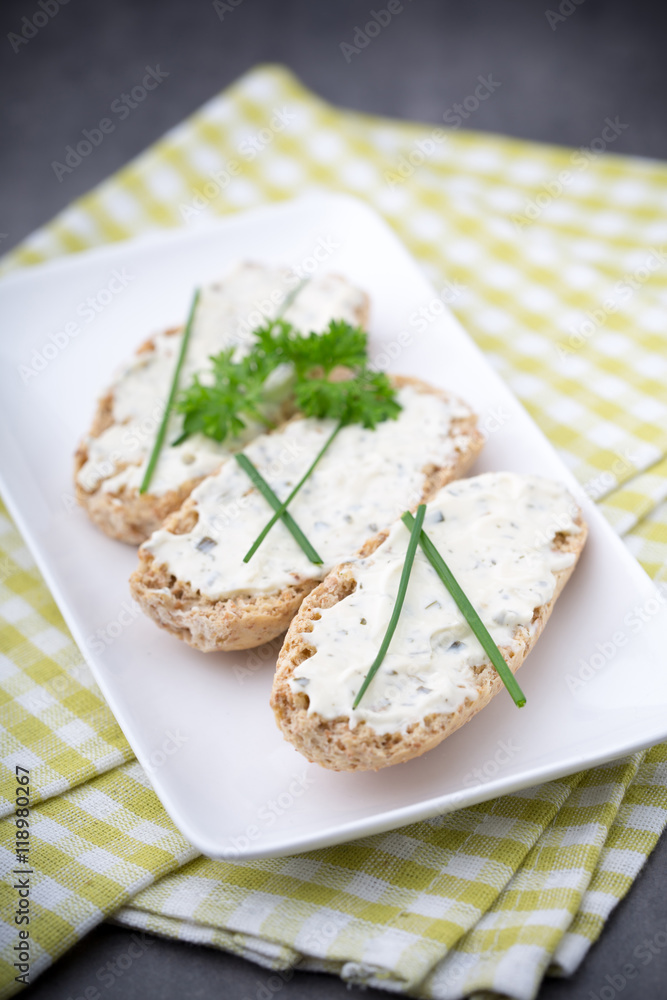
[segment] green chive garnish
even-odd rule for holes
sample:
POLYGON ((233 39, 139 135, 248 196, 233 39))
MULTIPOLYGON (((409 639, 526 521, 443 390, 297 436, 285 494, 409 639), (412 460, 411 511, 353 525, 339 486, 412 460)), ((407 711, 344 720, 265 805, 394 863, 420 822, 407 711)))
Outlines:
POLYGON ((363 683, 353 703, 353 709, 357 708, 363 696, 384 659, 398 623, 405 597, 426 510, 426 506, 422 504, 418 507, 412 528, 394 607, 384 638, 377 655, 365 678, 363 683))
POLYGON ((309 278, 305 278, 300 281, 298 285, 287 294, 280 307, 277 312, 274 323, 285 315, 286 311, 290 308, 297 296, 310 279, 309 278))
POLYGON ((179 353, 173 376, 172 381, 163 416, 155 438, 152 451, 139 491, 141 495, 146 492, 152 478, 164 441, 168 421, 178 386, 178 382, 191 333, 194 317, 200 294, 199 288, 194 293, 187 322, 182 339, 179 353))
MULTIPOLYGON (((431 564, 449 592, 472 630, 514 701, 519 708, 526 704, 526 698, 513 674, 478 614, 463 591, 439 552, 424 530, 419 533, 419 544, 431 564)), ((402 522, 414 533, 417 520, 408 512, 402 515, 402 522)))
MULTIPOLYGON (((254 465, 245 454, 238 452, 234 456, 239 465, 243 468, 253 483, 277 514, 283 507, 282 503, 254 465)), ((280 515, 285 525, 311 562, 321 566, 323 561, 303 533, 292 517, 287 511, 283 510, 280 515)))
POLYGON ((318 453, 306 472, 294 488, 285 501, 282 502, 271 519, 266 525, 255 540, 243 559, 244 563, 248 563, 272 528, 275 524, 285 513, 289 505, 310 475, 331 444, 343 425, 342 422, 338 424, 318 453))

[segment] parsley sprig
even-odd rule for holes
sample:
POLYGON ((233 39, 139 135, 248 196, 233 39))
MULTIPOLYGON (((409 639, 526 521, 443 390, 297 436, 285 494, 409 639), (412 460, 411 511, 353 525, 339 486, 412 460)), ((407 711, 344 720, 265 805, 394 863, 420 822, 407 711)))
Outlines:
POLYGON ((299 334, 285 319, 277 323, 265 325, 255 331, 257 347, 265 354, 275 359, 276 363, 291 362, 294 366, 298 377, 306 376, 320 366, 329 373, 338 365, 355 369, 367 363, 367 334, 358 327, 354 327, 344 320, 332 320, 324 333, 299 334))
POLYGON ((175 445, 194 432, 201 432, 219 442, 243 432, 248 418, 270 425, 263 409, 271 395, 268 377, 281 366, 288 365, 291 372, 291 389, 295 408, 307 417, 336 420, 336 425, 303 477, 279 507, 272 502, 275 512, 243 559, 248 562, 278 520, 283 519, 289 505, 344 426, 356 423, 371 429, 384 420, 397 418, 401 408, 393 385, 384 373, 372 371, 368 365, 368 338, 365 332, 343 320, 333 320, 323 333, 300 334, 285 319, 278 319, 256 329, 250 351, 243 358, 235 359, 233 350, 227 350, 211 357, 212 368, 205 376, 196 375, 177 403, 177 409, 184 414, 183 433, 175 445))
POLYGON ((335 419, 344 423, 360 423, 370 428, 389 417, 396 417, 400 409, 391 383, 384 373, 371 371, 367 364, 367 333, 341 320, 332 321, 325 333, 302 336, 284 319, 262 325, 254 333, 254 342, 248 354, 237 360, 233 347, 211 357, 211 370, 204 375, 195 375, 192 383, 179 397, 175 408, 184 415, 183 433, 174 444, 180 443, 191 434, 200 432, 220 443, 230 436, 237 436, 245 429, 248 417, 270 426, 262 407, 270 396, 266 380, 281 365, 289 364, 292 368, 293 394, 296 408, 306 416, 335 419), (345 371, 347 378, 335 378, 345 371))
POLYGON ((371 429, 386 419, 396 419, 401 409, 394 388, 385 373, 370 371, 367 362, 367 333, 343 321, 333 320, 324 334, 296 335, 283 324, 280 330, 268 340, 262 332, 263 349, 271 352, 274 343, 276 354, 293 365, 295 374, 294 395, 295 404, 304 416, 336 420, 336 425, 303 476, 257 537, 244 557, 244 562, 248 563, 277 521, 283 516, 289 505, 312 473, 343 427, 355 423, 371 429))
POLYGON ((385 375, 381 373, 368 373, 356 378, 333 383, 324 379, 312 379, 312 383, 317 383, 317 389, 311 395, 308 391, 308 382, 304 383, 304 391, 300 394, 297 387, 295 394, 300 410, 307 416, 338 419, 336 425, 304 474, 283 503, 257 537, 244 557, 244 562, 248 563, 276 522, 283 514, 323 457, 343 427, 356 422, 372 430, 378 423, 390 418, 396 419, 401 409, 395 398, 395 390, 385 375))
MULTIPOLYGON (((227 398, 223 389, 218 399, 211 395, 196 375, 190 388, 184 395, 190 399, 183 410, 181 403, 177 408, 185 413, 183 432, 171 446, 179 444, 195 431, 200 431, 220 442, 230 434, 240 434, 246 425, 238 414, 238 396, 245 396, 242 411, 270 425, 259 410, 259 395, 264 381, 273 367, 265 363, 265 372, 256 367, 263 362, 259 357, 248 359, 229 375, 227 371, 236 348, 232 348, 211 358, 214 366, 214 385, 221 389, 228 382, 227 398)), ((175 403, 179 379, 192 331, 194 319, 200 296, 200 290, 196 289, 194 294, 173 373, 164 412, 139 490, 142 495, 148 490, 165 439, 168 421, 175 403)), ((285 298, 273 323, 269 324, 268 330, 281 320, 309 279, 303 279, 285 298)))
POLYGON ((195 374, 192 383, 181 395, 175 408, 184 415, 182 433, 172 446, 180 444, 193 433, 200 432, 218 442, 222 442, 228 437, 236 437, 245 430, 247 417, 270 427, 270 422, 261 408, 265 400, 265 382, 275 367, 272 360, 262 352, 253 352, 238 360, 233 359, 237 348, 232 347, 210 357, 212 368, 203 381, 199 374, 195 374))

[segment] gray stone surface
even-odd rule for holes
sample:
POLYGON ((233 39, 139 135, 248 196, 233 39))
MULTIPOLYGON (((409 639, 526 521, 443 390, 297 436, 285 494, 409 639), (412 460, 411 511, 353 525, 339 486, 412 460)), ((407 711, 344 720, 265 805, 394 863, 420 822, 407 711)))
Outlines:
POLYGON ((16 53, 6 36, 21 29, 21 19, 35 7, 25 0, 4 0, 0 7, 0 83, 3 96, 0 231, 8 234, 1 249, 5 250, 72 200, 117 169, 248 68, 261 61, 280 61, 292 67, 308 86, 335 103, 379 113, 439 122, 444 112, 472 92, 479 76, 491 74, 501 85, 468 123, 471 127, 570 145, 585 145, 598 136, 608 115, 627 124, 613 151, 667 158, 667 137, 662 109, 667 80, 664 44, 667 7, 654 0, 583 0, 548 0, 547 9, 569 2, 574 12, 551 28, 541 4, 516 0, 468 0, 464 3, 411 0, 370 45, 346 62, 339 44, 352 42, 356 26, 365 24, 373 5, 345 0, 310 3, 305 0, 244 0, 221 21, 209 0, 117 0, 109 4, 71 0, 16 53), (170 76, 71 174, 57 180, 50 164, 106 114, 113 100, 140 81, 146 66, 159 64, 170 76))
MULTIPOLYGON (((586 145, 599 135, 606 116, 627 123, 612 151, 666 158, 665 102, 667 67, 664 51, 667 7, 652 0, 545 0, 545 4, 517 0, 411 1, 367 48, 346 62, 340 48, 382 3, 321 0, 244 0, 220 21, 209 0, 116 0, 104 4, 72 0, 15 53, 7 34, 21 30, 21 18, 37 10, 37 0, 4 0, 0 8, 0 65, 2 154, 0 164, 0 248, 5 251, 75 198, 116 170, 249 67, 271 60, 289 65, 309 87, 334 103, 382 114, 439 122, 444 112, 471 92, 479 75, 491 75, 502 84, 468 124, 474 128, 574 146, 586 145), (57 181, 50 163, 105 115, 112 101, 142 78, 147 65, 158 65, 170 75, 73 173, 57 181), (550 27, 545 10, 560 10, 573 12, 550 27)), ((119 927, 102 926, 41 977, 29 991, 36 1000, 78 998, 95 985, 105 1000, 153 997, 259 1000, 273 994, 288 998, 362 996, 334 978, 300 973, 278 988, 265 969, 216 951, 152 938, 144 954, 119 976, 104 966, 127 953, 132 933, 119 927)), ((621 904, 583 966, 569 982, 546 981, 539 1000, 615 1000, 662 1000, 666 995, 667 948, 659 944, 667 924, 667 847, 664 838, 626 900, 621 904), (625 964, 632 963, 638 974, 622 984, 625 964)))

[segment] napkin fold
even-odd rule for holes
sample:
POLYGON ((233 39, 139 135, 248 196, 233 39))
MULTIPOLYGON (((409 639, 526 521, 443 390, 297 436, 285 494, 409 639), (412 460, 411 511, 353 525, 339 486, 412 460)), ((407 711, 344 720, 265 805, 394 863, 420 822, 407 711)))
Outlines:
MULTIPOLYGON (((383 835, 289 858, 249 862, 216 862, 198 856, 168 818, 98 690, 19 534, 6 514, 0 514, 0 998, 16 993, 16 863, 15 765, 31 768, 31 981, 102 919, 235 952, 286 977, 294 966, 331 972, 351 981, 441 1000, 494 992, 521 999, 534 997, 544 975, 567 975, 577 967, 648 856, 667 821, 667 745, 598 768, 383 835)), ((361 196, 383 214, 424 267, 442 300, 451 307, 651 576, 664 581, 667 562, 667 332, 667 167, 653 161, 613 156, 613 141, 572 151, 485 134, 400 122, 335 109, 307 91, 286 69, 271 66, 254 69, 114 176, 74 203, 2 261, 4 271, 162 227, 200 225, 219 215, 324 187, 361 196)))

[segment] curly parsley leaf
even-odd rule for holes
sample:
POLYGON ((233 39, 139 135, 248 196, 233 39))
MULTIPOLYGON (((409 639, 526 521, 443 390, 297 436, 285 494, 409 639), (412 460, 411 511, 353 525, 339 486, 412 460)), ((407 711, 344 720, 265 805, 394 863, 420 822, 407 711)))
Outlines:
POLYGON ((206 382, 202 382, 199 375, 195 375, 192 383, 181 395, 176 405, 177 410, 184 415, 182 434, 174 444, 178 444, 191 434, 200 432, 220 443, 230 436, 237 436, 246 428, 248 417, 269 426, 270 422, 262 412, 265 382, 274 367, 265 356, 253 352, 238 361, 233 360, 235 349, 231 348, 211 357, 212 369, 206 382))
MULTIPOLYGON (((243 431, 248 417, 267 423, 261 409, 268 397, 266 382, 272 372, 282 365, 289 364, 293 371, 293 392, 295 405, 305 417, 335 420, 335 426, 309 467, 283 503, 274 498, 274 513, 243 559, 248 562, 278 520, 285 519, 289 505, 331 445, 342 428, 355 423, 373 430, 381 421, 397 418, 401 408, 396 398, 396 391, 386 374, 372 371, 367 364, 367 333, 342 320, 333 320, 322 334, 300 334, 281 317, 254 330, 254 343, 247 355, 235 362, 233 347, 211 357, 212 369, 204 383, 197 375, 178 401, 177 408, 184 415, 183 432, 176 444, 194 432, 200 432, 220 442, 243 431)), ((254 483, 259 475, 255 476, 247 456, 243 456, 244 467, 254 483)))
POLYGON ((363 368, 355 377, 334 382, 324 377, 308 378, 297 382, 294 390, 297 407, 305 416, 334 419, 343 425, 358 423, 367 428, 374 429, 377 424, 387 419, 396 419, 401 409, 396 399, 396 392, 386 374, 363 368))
MULTIPOLYGON (((347 365, 350 377, 344 378, 326 377, 339 366, 341 353, 330 353, 328 362, 312 365, 312 355, 297 368, 297 379, 294 388, 295 401, 298 409, 306 416, 336 420, 335 427, 301 478, 256 538, 243 559, 247 564, 280 517, 284 515, 293 499, 310 476, 343 427, 355 423, 371 429, 384 420, 397 418, 401 408, 396 398, 396 390, 385 373, 371 371, 366 365, 364 356, 358 355, 361 363, 355 369, 347 365), (323 373, 304 377, 303 370, 323 373)), ((359 343, 358 338, 349 338, 346 358, 351 358, 351 346, 359 343)))
POLYGON ((212 368, 203 382, 198 375, 178 399, 177 408, 184 416, 183 433, 176 443, 198 431, 220 442, 243 431, 248 417, 269 424, 261 412, 262 402, 266 401, 266 380, 279 365, 290 364, 294 372, 293 389, 296 406, 307 416, 334 419, 344 424, 357 423, 373 429, 382 420, 396 417, 400 409, 390 382, 384 374, 371 372, 367 367, 367 333, 343 320, 332 320, 324 333, 299 334, 286 320, 278 319, 263 325, 254 331, 254 342, 249 353, 238 361, 234 360, 234 349, 224 350, 211 358, 212 368), (340 369, 346 369, 348 378, 330 378, 332 373, 341 375, 340 369))
POLYGON ((280 320, 257 329, 254 333, 256 340, 254 349, 278 363, 291 362, 298 378, 303 378, 316 369, 329 373, 338 366, 354 369, 363 366, 367 359, 367 333, 343 320, 332 320, 326 331, 319 333, 299 334, 287 321, 280 320))
POLYGON ((396 391, 385 373, 371 371, 364 366, 354 377, 338 380, 331 380, 324 377, 307 378, 297 382, 295 388, 295 398, 298 407, 305 416, 334 419, 337 423, 304 474, 283 503, 274 508, 275 512, 257 537, 244 557, 244 562, 248 563, 274 525, 286 512, 290 503, 313 472, 343 427, 353 423, 358 423, 367 428, 374 429, 377 424, 387 419, 396 419, 401 409, 396 397, 396 391))

